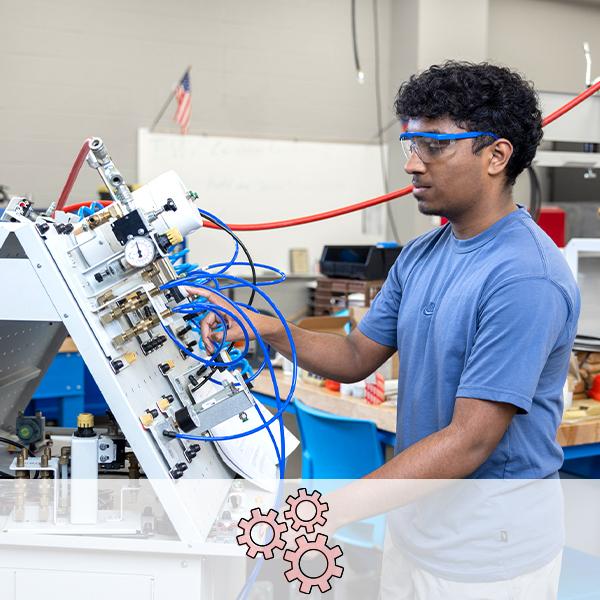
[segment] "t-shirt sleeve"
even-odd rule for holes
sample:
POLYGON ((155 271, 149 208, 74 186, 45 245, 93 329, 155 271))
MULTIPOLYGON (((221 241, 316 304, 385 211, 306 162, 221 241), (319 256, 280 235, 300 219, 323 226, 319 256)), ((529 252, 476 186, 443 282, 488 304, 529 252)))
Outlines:
POLYGON ((543 369, 552 350, 564 334, 570 311, 566 298, 555 284, 544 278, 529 278, 508 283, 492 293, 490 297, 484 300, 480 310, 477 331, 455 396, 503 402, 515 405, 521 413, 528 412, 543 369))
POLYGON ((381 289, 373 301, 369 310, 358 325, 358 329, 365 335, 377 343, 394 348, 397 348, 397 329, 400 304, 402 293, 400 277, 401 254, 392 267, 381 289))

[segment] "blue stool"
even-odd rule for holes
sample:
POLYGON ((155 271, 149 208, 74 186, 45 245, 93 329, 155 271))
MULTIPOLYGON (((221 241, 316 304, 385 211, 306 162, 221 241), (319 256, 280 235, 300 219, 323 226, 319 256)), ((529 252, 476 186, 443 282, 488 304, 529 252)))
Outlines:
POLYGON ((384 464, 384 455, 375 424, 370 421, 339 416, 309 407, 296 398, 294 402, 302 443, 302 479, 358 479, 384 464))
MULTIPOLYGON (((370 421, 339 416, 311 408, 295 398, 294 402, 302 445, 302 479, 316 480, 320 479, 351 480, 360 478, 384 464, 384 453, 375 424, 370 421)), ((385 517, 374 517, 347 526, 339 530, 335 536, 339 541, 362 548, 384 548, 385 517)), ((322 492, 330 491, 315 481, 315 486, 322 492)))

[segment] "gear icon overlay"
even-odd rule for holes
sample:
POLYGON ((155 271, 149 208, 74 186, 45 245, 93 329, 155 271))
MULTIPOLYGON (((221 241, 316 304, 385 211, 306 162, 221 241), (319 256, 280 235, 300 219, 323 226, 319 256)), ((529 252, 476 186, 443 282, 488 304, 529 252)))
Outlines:
MULTIPOLYGON (((238 523, 238 526, 243 532, 235 538, 240 546, 245 545, 247 548, 246 555, 251 558, 255 558, 258 554, 262 555, 265 560, 272 559, 276 549, 284 550, 285 544, 282 535, 288 528, 286 523, 281 523, 277 521, 278 513, 273 508, 265 514, 257 507, 252 509, 250 519, 241 518, 238 523), (256 543, 252 538, 252 532, 253 528, 262 524, 267 526, 273 531, 269 541, 263 544, 256 543)), ((267 531, 266 536, 268 540, 271 532, 267 531)))
POLYGON ((286 499, 286 503, 289 508, 283 512, 284 516, 290 523, 292 529, 298 531, 303 528, 306 533, 314 533, 316 526, 324 526, 326 523, 326 519, 323 514, 328 511, 329 507, 327 503, 320 500, 321 496, 320 492, 315 490, 309 495, 306 488, 299 488, 296 496, 290 494, 286 499), (310 503, 314 508, 314 515, 309 519, 302 519, 298 513, 299 505, 306 502, 310 503))
POLYGON ((332 577, 341 578, 344 568, 336 563, 336 559, 343 555, 342 548, 338 545, 331 547, 327 546, 327 536, 324 534, 318 534, 314 540, 309 541, 305 535, 299 536, 296 540, 298 546, 296 550, 286 550, 284 554, 284 560, 289 562, 291 568, 284 573, 288 583, 296 580, 300 581, 299 590, 302 593, 309 594, 314 587, 318 587, 323 594, 331 589, 331 585, 330 581, 332 577), (301 566, 301 559, 309 551, 317 551, 326 559, 326 567, 322 574, 316 577, 309 576, 302 571, 301 566))

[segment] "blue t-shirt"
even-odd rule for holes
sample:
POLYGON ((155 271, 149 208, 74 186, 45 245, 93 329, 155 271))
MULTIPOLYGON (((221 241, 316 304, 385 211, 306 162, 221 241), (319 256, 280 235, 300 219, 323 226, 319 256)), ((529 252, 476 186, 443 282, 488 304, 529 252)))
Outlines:
POLYGON ((555 438, 562 414, 562 392, 579 315, 580 299, 576 283, 559 249, 521 206, 472 239, 458 240, 448 224, 412 241, 403 249, 369 311, 359 325, 361 332, 378 343, 399 349, 399 363, 396 453, 450 424, 457 396, 509 403, 519 408, 500 442, 488 459, 471 476, 475 478, 543 478, 555 475, 563 460, 563 453, 555 438))

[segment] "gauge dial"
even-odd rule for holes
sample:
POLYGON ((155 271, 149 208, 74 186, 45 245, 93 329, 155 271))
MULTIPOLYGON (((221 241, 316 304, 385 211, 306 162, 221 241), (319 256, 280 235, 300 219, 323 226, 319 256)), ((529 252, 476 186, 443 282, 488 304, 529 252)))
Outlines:
POLYGON ((124 251, 124 256, 127 263, 133 267, 144 267, 151 263, 155 256, 156 251, 155 246, 152 240, 146 237, 137 236, 127 241, 124 251))

